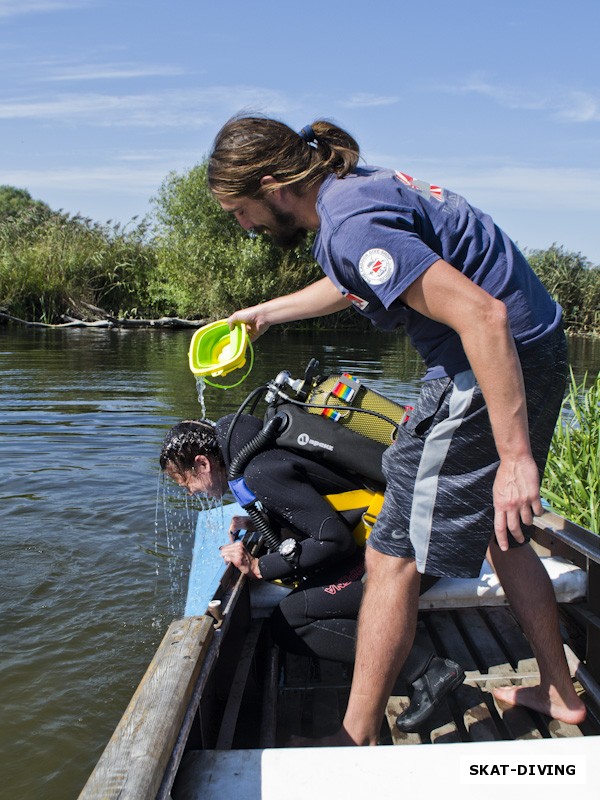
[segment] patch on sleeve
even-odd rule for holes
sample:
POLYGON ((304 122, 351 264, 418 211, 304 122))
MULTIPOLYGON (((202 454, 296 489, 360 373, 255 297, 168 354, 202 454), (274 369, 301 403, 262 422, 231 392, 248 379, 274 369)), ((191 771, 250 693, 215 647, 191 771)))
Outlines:
POLYGON ((364 280, 371 285, 377 285, 385 283, 393 274, 395 267, 393 258, 386 250, 378 248, 374 248, 365 252, 362 256, 359 262, 359 271, 364 280))
POLYGON ((362 310, 364 310, 368 307, 369 303, 368 301, 362 298, 357 295, 346 292, 345 297, 351 301, 353 305, 357 307, 362 310))
POLYGON ((429 184, 423 181, 414 179, 413 177, 399 171, 396 171, 395 175, 403 184, 420 193, 423 197, 440 201, 444 201, 445 197, 445 190, 439 186, 429 184))

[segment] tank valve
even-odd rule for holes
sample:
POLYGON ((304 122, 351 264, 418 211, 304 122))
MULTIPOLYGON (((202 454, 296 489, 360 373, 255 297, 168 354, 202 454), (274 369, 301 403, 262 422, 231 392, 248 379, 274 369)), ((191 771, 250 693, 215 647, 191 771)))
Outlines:
POLYGON ((269 390, 265 397, 265 401, 269 404, 273 404, 282 393, 282 390, 287 386, 297 393, 302 387, 303 381, 298 379, 292 379, 291 374, 287 371, 283 369, 274 380, 268 384, 269 390))

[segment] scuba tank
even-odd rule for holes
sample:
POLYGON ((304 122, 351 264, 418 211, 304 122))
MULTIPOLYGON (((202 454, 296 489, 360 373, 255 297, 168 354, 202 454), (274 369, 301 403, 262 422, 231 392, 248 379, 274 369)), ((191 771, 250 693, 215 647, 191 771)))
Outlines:
POLYGON ((348 373, 329 377, 314 384, 307 396, 307 412, 321 415, 370 439, 389 445, 395 440, 398 426, 402 423, 406 414, 406 407, 394 402, 368 387, 348 373), (376 412, 382 416, 376 416, 365 411, 376 412))

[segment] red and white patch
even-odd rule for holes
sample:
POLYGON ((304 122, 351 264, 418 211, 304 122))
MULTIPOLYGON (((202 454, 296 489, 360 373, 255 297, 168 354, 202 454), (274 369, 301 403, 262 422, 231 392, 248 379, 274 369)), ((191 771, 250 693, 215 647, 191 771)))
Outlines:
POLYGON ((379 285, 385 283, 392 276, 395 266, 392 256, 385 250, 380 248, 373 248, 364 253, 359 262, 359 271, 364 280, 371 285, 379 285))
POLYGON ((420 193, 425 197, 434 199, 440 201, 444 201, 444 189, 440 186, 429 184, 423 181, 417 180, 405 173, 396 170, 395 176, 406 186, 420 193))
POLYGON ((368 301, 356 295, 350 293, 346 293, 345 296, 351 301, 353 305, 361 309, 361 310, 365 310, 369 304, 368 301))

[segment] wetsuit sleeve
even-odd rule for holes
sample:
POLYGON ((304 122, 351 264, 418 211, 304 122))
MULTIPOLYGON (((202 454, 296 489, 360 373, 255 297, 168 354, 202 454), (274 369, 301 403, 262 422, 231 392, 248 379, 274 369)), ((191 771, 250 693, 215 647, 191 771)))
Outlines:
POLYGON ((255 457, 246 468, 244 476, 248 485, 268 511, 306 537, 301 542, 297 571, 276 552, 264 555, 259 560, 259 566, 263 579, 270 580, 291 576, 295 572, 301 574, 309 573, 354 552, 356 545, 349 527, 321 495, 357 488, 327 467, 284 450, 274 448, 255 457))

